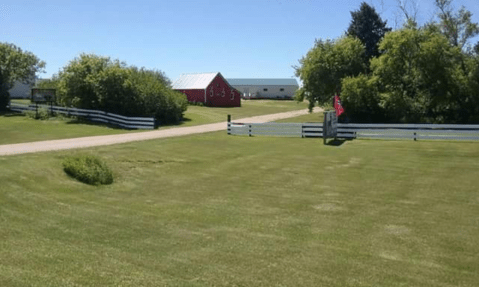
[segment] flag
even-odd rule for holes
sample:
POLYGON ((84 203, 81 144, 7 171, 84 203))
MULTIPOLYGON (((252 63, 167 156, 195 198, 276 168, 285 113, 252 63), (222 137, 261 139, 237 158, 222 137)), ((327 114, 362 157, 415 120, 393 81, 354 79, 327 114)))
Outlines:
POLYGON ((340 96, 336 94, 334 97, 334 107, 336 111, 337 116, 340 116, 343 112, 344 114, 344 108, 342 106, 341 101, 339 97, 340 96))

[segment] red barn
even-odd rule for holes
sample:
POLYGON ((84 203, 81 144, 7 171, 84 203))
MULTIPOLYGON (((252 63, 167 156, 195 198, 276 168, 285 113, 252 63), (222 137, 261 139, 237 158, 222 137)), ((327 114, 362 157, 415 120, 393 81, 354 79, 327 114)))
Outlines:
POLYGON ((240 92, 230 85, 219 72, 215 73, 182 74, 173 84, 171 88, 185 94, 189 102, 202 102, 205 106, 216 107, 240 107, 241 103, 240 92))

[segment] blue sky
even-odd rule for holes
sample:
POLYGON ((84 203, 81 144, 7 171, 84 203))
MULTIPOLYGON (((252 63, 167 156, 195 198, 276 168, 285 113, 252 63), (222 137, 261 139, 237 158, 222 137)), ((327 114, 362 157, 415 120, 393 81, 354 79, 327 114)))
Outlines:
MULTIPOLYGON (((46 72, 39 77, 46 78, 56 73, 82 52, 107 56, 124 61, 131 65, 161 70, 173 81, 182 73, 212 72, 219 71, 227 78, 290 78, 294 76, 293 66, 313 45, 315 39, 337 38, 343 34, 351 20, 350 11, 358 9, 362 1, 350 0, 261 0, 159 1, 140 0, 94 1, 45 1, 1 0, 0 5, 0 42, 12 43, 35 54, 46 63, 46 72)), ((402 18, 397 16, 396 0, 367 0, 393 28, 401 24, 402 18)), ((418 22, 422 23, 434 16, 433 0, 419 1, 418 22)), ((463 5, 473 13, 473 22, 479 22, 479 0, 454 0, 455 7, 463 5)), ((472 43, 479 41, 477 36, 472 43)))

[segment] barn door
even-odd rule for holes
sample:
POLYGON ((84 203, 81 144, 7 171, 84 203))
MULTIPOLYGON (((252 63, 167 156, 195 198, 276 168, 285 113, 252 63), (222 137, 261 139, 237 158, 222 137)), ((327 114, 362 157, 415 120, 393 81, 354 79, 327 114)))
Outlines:
POLYGON ((249 90, 249 88, 244 88, 244 97, 250 97, 249 90))

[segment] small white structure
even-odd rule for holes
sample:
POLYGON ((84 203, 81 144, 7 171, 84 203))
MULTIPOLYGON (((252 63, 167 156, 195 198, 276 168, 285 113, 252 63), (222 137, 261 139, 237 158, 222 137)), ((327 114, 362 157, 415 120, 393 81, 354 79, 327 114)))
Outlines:
POLYGON ((256 78, 258 79, 227 79, 231 86, 232 86, 241 92, 244 98, 249 99, 290 99, 294 98, 295 93, 299 86, 296 79, 292 78, 266 79, 256 78))
POLYGON ((37 83, 47 79, 39 79, 38 77, 32 76, 30 79, 30 83, 25 84, 23 81, 16 81, 13 87, 9 90, 10 98, 17 99, 30 99, 31 97, 31 90, 35 85, 37 83))
POLYGON ((31 96, 31 90, 33 86, 33 84, 24 84, 23 82, 19 81, 17 81, 14 85, 12 89, 9 90, 10 98, 17 99, 23 99, 30 98, 31 96))

